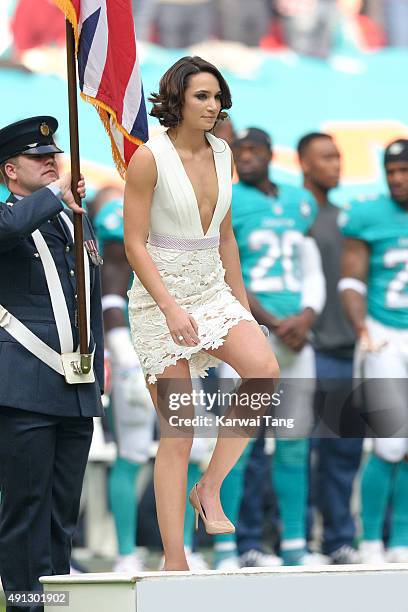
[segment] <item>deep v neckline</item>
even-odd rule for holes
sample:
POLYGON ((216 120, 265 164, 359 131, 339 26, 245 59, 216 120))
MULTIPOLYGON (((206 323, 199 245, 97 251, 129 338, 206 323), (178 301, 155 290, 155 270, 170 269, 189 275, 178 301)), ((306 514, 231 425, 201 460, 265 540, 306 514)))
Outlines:
POLYGON ((216 202, 210 223, 206 232, 204 230, 201 219, 197 196, 194 187, 181 158, 166 130, 165 134, 168 141, 175 154, 193 197, 199 225, 201 229, 201 232, 204 238, 207 236, 212 226, 219 204, 221 192, 221 184, 219 170, 213 148, 206 132, 205 135, 208 143, 211 148, 217 181, 218 193, 216 202))

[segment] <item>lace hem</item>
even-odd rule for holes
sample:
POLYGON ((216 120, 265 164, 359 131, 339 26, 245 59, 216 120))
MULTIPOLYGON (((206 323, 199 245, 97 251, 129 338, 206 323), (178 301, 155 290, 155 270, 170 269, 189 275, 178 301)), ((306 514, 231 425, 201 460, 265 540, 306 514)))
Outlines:
POLYGON ((129 319, 134 347, 148 382, 154 384, 157 380, 157 375, 163 373, 166 367, 176 364, 179 359, 188 359, 191 375, 205 377, 209 368, 220 363, 218 359, 206 353, 204 349, 215 349, 222 345, 229 329, 242 320, 253 321, 253 317, 232 294, 231 289, 225 282, 225 272, 217 248, 190 251, 168 250, 148 245, 149 252, 167 289, 181 307, 193 316, 198 326, 200 342, 197 346, 187 347, 176 344, 170 334, 165 317, 151 296, 136 277, 129 293, 129 319))
POLYGON ((247 314, 243 312, 238 315, 230 317, 222 324, 221 329, 214 332, 215 338, 206 341, 195 347, 181 347, 172 355, 167 356, 158 363, 145 370, 145 375, 149 384, 156 384, 158 375, 162 374, 167 367, 174 365, 181 359, 186 359, 189 361, 190 371, 192 378, 197 377, 204 378, 208 376, 208 368, 215 367, 222 361, 217 358, 204 352, 204 349, 216 349, 223 345, 229 330, 243 320, 254 321, 253 317, 248 311, 247 314))

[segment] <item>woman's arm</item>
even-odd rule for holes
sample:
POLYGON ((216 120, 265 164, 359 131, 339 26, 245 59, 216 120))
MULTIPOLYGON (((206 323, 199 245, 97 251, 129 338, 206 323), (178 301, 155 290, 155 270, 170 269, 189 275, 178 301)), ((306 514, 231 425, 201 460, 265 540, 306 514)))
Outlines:
POLYGON ((183 346, 192 346, 198 343, 197 326, 192 316, 180 307, 168 291, 151 257, 146 248, 150 222, 150 212, 154 189, 157 179, 157 168, 151 151, 146 147, 141 146, 132 157, 127 173, 124 200, 124 239, 126 255, 130 265, 145 288, 153 298, 164 315, 171 334, 175 342, 183 346), (184 340, 178 340, 182 336, 184 340))
POLYGON ((174 300, 167 290, 151 257, 146 248, 150 222, 150 211, 154 188, 157 180, 157 171, 155 162, 152 154, 148 148, 142 146, 136 151, 131 160, 127 172, 124 199, 124 240, 126 255, 130 265, 143 285, 163 312, 174 304, 174 300))
POLYGON ((234 296, 236 297, 243 307, 250 311, 248 300, 243 280, 239 255, 239 251, 233 231, 231 217, 231 207, 220 226, 220 245, 219 249, 221 260, 226 271, 225 276, 225 280, 230 287, 234 296))

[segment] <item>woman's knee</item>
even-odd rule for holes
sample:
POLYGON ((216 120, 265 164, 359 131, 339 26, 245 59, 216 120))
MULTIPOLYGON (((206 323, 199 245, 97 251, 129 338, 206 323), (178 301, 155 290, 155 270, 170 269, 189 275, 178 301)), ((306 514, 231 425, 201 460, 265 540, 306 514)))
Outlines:
POLYGON ((191 452, 193 441, 193 436, 189 437, 183 437, 183 438, 175 436, 174 438, 166 437, 162 437, 160 440, 159 448, 161 452, 165 452, 171 455, 175 458, 184 459, 189 459, 191 452))
POLYGON ((244 363, 239 373, 242 378, 256 378, 275 379, 279 379, 280 375, 279 366, 275 356, 272 351, 271 351, 266 354, 248 359, 246 363, 244 363))

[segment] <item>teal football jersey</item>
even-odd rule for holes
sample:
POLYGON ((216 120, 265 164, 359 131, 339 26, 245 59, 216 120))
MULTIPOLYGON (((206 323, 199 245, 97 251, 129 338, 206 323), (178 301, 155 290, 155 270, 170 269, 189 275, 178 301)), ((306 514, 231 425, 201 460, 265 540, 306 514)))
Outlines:
POLYGON ((279 318, 283 318, 299 313, 301 309, 302 279, 299 255, 299 245, 315 220, 317 212, 317 205, 311 193, 305 189, 287 185, 278 185, 278 197, 268 196, 256 188, 240 183, 233 186, 232 215, 233 227, 239 250, 244 282, 246 287, 258 300, 266 310, 279 318))
POLYGON ((93 220, 93 224, 98 241, 101 254, 103 254, 103 247, 105 242, 123 242, 124 238, 123 211, 123 203, 119 200, 114 200, 109 202, 108 202, 98 211, 93 220))
POLYGON ((370 251, 367 284, 367 310, 369 315, 385 325, 397 328, 408 329, 408 212, 387 196, 383 195, 377 197, 353 202, 346 207, 339 216, 339 224, 342 231, 345 236, 365 241, 369 246, 370 251))
MULTIPOLYGON (((104 246, 105 242, 124 242, 123 203, 121 200, 114 200, 109 202, 108 202, 98 211, 93 220, 93 225, 98 241, 98 246, 101 254, 103 257, 104 246)), ((129 284, 129 289, 131 284, 131 277, 130 275, 129 284)), ((126 317, 128 316, 126 306, 126 317)))
POLYGON ((6 201, 10 195, 10 192, 6 186, 2 183, 0 183, 0 202, 6 202, 6 201))

